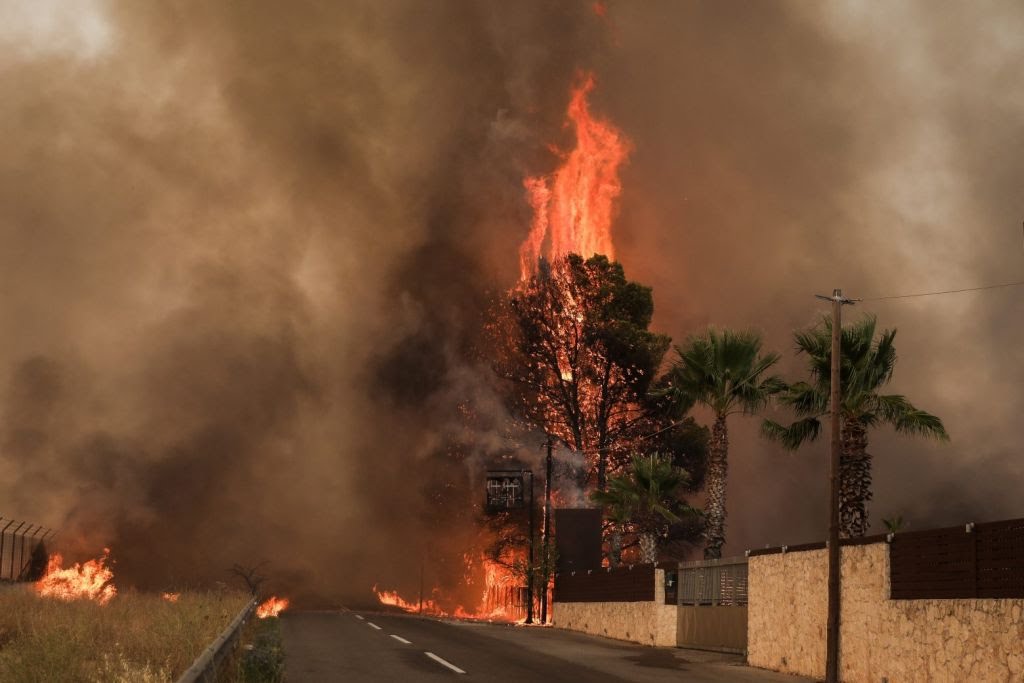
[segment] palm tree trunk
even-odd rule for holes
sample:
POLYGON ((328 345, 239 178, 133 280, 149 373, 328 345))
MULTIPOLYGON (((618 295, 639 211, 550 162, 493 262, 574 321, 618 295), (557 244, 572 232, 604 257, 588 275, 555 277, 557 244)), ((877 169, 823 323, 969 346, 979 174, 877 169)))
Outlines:
POLYGON ((641 560, 642 563, 648 563, 652 564, 657 562, 657 542, 655 534, 650 532, 646 532, 641 535, 639 540, 641 560))
POLYGON ((611 532, 609 552, 609 565, 613 568, 621 565, 622 551, 622 530, 616 525, 611 532))
POLYGON ((704 534, 706 540, 704 554, 705 559, 720 559, 725 538, 727 460, 728 450, 728 437, 725 415, 717 415, 713 425, 706 476, 706 493, 705 514, 706 528, 704 534))
POLYGON ((840 473, 840 531, 842 536, 851 538, 862 537, 867 533, 869 522, 866 503, 872 498, 871 483, 871 455, 866 451, 868 443, 866 427, 859 419, 847 417, 844 421, 841 438, 840 473))

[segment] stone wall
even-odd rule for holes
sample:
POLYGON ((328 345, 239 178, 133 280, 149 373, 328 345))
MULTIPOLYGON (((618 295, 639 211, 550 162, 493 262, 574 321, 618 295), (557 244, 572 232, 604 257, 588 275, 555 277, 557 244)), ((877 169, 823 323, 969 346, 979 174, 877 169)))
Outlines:
POLYGON ((552 626, 654 646, 675 646, 677 642, 677 608, 673 605, 664 605, 664 569, 654 571, 655 588, 653 601, 622 602, 554 602, 552 606, 552 626))
MULTIPOLYGON (((1024 681, 1024 599, 941 600, 889 600, 889 545, 879 544, 842 547, 841 650, 841 679, 849 683, 893 683, 981 681, 1024 681)), ((753 556, 749 560, 748 663, 753 666, 816 677, 824 677, 827 600, 827 550, 753 556)))

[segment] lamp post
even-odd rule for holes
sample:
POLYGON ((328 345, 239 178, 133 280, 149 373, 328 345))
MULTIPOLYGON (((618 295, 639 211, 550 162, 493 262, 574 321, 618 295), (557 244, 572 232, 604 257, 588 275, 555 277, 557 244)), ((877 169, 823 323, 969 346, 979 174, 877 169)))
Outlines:
POLYGON ((543 526, 543 565, 544 569, 543 576, 543 583, 541 597, 541 624, 547 624, 548 595, 550 547, 551 488, 552 472, 552 456, 553 442, 549 435, 546 446, 547 450, 545 468, 545 502, 543 526))
POLYGON ((534 482, 532 470, 523 470, 523 476, 529 475, 529 505, 528 512, 529 522, 529 553, 527 577, 527 608, 525 624, 533 624, 533 604, 535 551, 534 530, 535 526, 534 497, 534 482))

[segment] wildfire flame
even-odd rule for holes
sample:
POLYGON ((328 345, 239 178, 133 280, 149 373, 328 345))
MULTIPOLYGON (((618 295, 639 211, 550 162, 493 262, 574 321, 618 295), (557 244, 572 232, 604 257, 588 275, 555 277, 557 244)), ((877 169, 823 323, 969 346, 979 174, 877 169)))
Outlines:
MULTIPOLYGON (((509 599, 520 589, 521 578, 507 567, 484 557, 482 563, 484 570, 484 586, 478 607, 469 609, 460 604, 452 609, 442 608, 437 599, 423 599, 421 611, 419 600, 407 600, 396 591, 379 590, 375 584, 373 590, 381 604, 397 607, 409 613, 421 613, 444 617, 453 616, 458 618, 515 621, 521 619, 525 606, 509 599)), ((441 592, 435 587, 430 593, 435 596, 441 592)))
POLYGON ((613 258, 614 252, 611 236, 611 227, 617 200, 621 192, 618 169, 628 156, 630 143, 611 123, 591 116, 587 98, 595 86, 593 73, 584 73, 572 91, 567 112, 567 125, 573 125, 576 133, 576 147, 563 157, 563 163, 551 176, 527 177, 524 183, 534 216, 530 232, 520 248, 521 277, 525 280, 535 274, 546 236, 550 241, 548 256, 553 260, 574 252, 586 258, 597 253, 613 258))
POLYGON ((52 597, 68 601, 80 599, 90 599, 104 606, 116 595, 117 591, 113 583, 113 571, 105 564, 109 557, 110 549, 104 547, 104 554, 99 558, 81 564, 77 563, 67 568, 62 568, 63 558, 61 554, 54 554, 50 557, 45 575, 35 583, 35 589, 38 594, 45 597, 52 597))
MULTIPOLYGON (((381 604, 397 607, 407 612, 414 613, 420 611, 420 604, 419 600, 411 601, 404 600, 397 591, 384 591, 378 590, 375 584, 373 590, 381 604)), ((445 612, 439 608, 435 600, 431 599, 424 599, 422 602, 422 612, 443 616, 447 616, 445 612)))
POLYGON ((161 597, 164 600, 171 603, 176 603, 180 597, 180 593, 164 592, 161 597))
POLYGON ((270 617, 276 617, 289 606, 289 600, 285 598, 280 598, 272 596, 257 607, 256 614, 258 618, 263 619, 270 617))

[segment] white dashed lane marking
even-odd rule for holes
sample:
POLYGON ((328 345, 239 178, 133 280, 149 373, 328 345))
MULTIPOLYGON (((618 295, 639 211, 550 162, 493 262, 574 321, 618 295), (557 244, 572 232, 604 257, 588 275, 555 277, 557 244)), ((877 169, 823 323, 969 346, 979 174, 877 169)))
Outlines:
POLYGON ((440 657, 430 652, 425 652, 426 655, 433 660, 453 671, 460 674, 464 674, 467 672, 454 665, 440 657))

